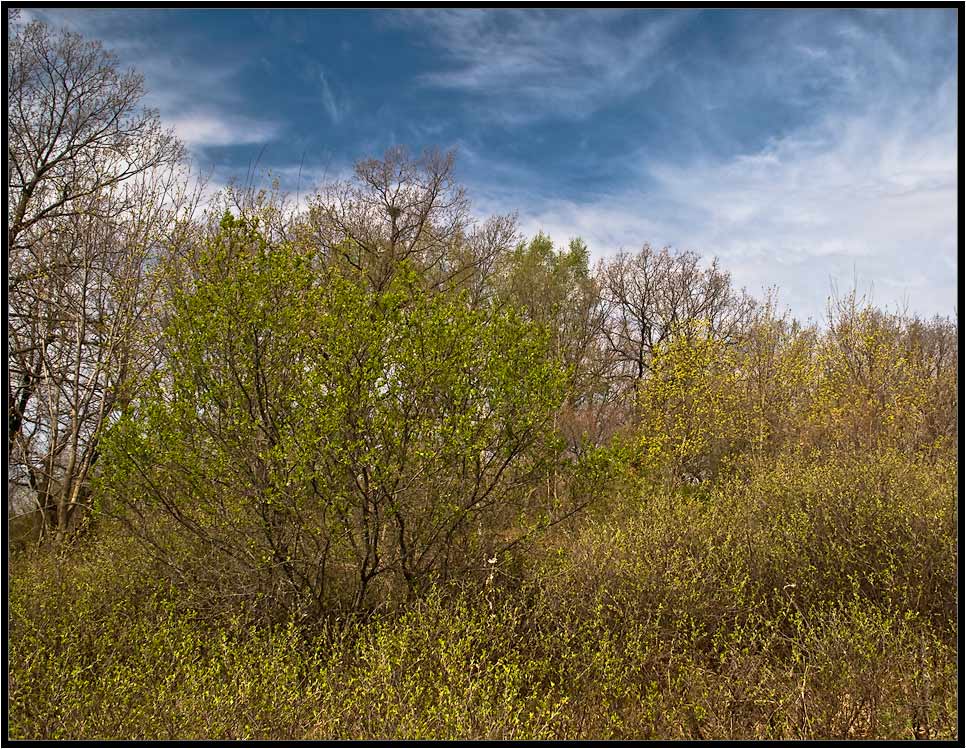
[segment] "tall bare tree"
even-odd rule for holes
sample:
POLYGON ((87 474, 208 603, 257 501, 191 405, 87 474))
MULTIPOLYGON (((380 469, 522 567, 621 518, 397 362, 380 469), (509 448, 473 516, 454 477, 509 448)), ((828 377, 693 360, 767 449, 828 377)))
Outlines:
POLYGON ((460 285, 482 300, 489 292, 487 280, 495 271, 497 256, 510 251, 517 237, 514 217, 498 216, 483 222, 473 220, 465 192, 454 177, 454 154, 429 151, 414 159, 402 146, 388 149, 382 159, 365 159, 356 164, 353 178, 325 184, 311 204, 309 223, 313 241, 330 262, 348 266, 365 275, 371 287, 377 291, 385 288, 403 261, 408 261, 418 269, 430 285, 437 287, 460 285))
MULTIPOLYGON (((181 159, 184 149, 171 132, 164 129, 156 112, 138 105, 144 94, 144 77, 134 71, 120 72, 115 56, 98 43, 66 31, 54 32, 45 24, 36 20, 17 30, 8 41, 8 247, 11 253, 28 250, 42 232, 42 222, 74 215, 81 209, 102 211, 104 215, 116 215, 130 207, 130 201, 114 201, 109 205, 86 201, 108 187, 117 186, 140 174, 181 159)), ((21 277, 12 275, 9 283, 16 284, 21 277)))
POLYGON ((181 168, 183 148, 152 111, 138 108, 144 89, 140 74, 119 72, 115 58, 98 44, 68 32, 53 32, 43 23, 33 22, 15 31, 8 44, 8 361, 8 487, 31 496, 39 515, 42 537, 51 529, 61 539, 84 505, 101 428, 127 393, 131 378, 145 366, 151 343, 140 330, 154 293, 150 265, 164 249, 163 239, 189 203, 186 176, 181 168))

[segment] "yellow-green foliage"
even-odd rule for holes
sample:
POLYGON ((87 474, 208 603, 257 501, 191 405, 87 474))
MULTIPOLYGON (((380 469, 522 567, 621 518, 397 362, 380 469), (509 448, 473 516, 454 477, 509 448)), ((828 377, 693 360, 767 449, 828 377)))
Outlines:
POLYGON ((911 738, 917 730, 935 738, 953 738, 956 724, 955 539, 955 464, 888 450, 863 456, 822 456, 803 452, 746 466, 699 497, 671 488, 630 483, 620 509, 578 522, 527 553, 526 565, 500 558, 490 584, 434 592, 403 610, 367 620, 349 619, 323 626, 254 627, 238 618, 202 619, 180 591, 152 586, 152 563, 123 537, 105 537, 51 579, 49 558, 20 558, 11 589, 11 724, 17 737, 153 738, 568 739, 911 738))
POLYGON ((800 326, 777 317, 769 305, 736 343, 695 335, 674 337, 656 352, 652 376, 643 383, 638 395, 639 423, 636 467, 649 480, 696 483, 717 479, 742 460, 800 450, 859 454, 884 449, 949 455, 956 436, 955 332, 946 321, 920 322, 858 304, 853 296, 838 304, 826 330, 800 326))
POLYGON ((299 646, 302 637, 294 627, 249 631, 237 621, 206 622, 182 607, 174 591, 155 584, 151 561, 119 533, 64 564, 47 553, 23 560, 11 584, 11 674, 10 687, 11 739, 168 739, 188 736, 214 738, 296 738, 308 727, 302 684, 311 661, 303 659, 299 646))
MULTIPOLYGON (((672 489, 634 490, 636 508, 602 521, 589 522, 575 535, 562 538, 546 569, 533 573, 562 627, 593 621, 603 612, 627 649, 643 638, 642 626, 654 641, 651 666, 643 657, 616 670, 618 683, 642 669, 660 684, 661 716, 678 715, 679 726, 639 723, 629 735, 719 738, 911 737, 914 725, 928 726, 932 736, 951 736, 955 719, 955 464, 948 461, 933 464, 890 451, 863 457, 788 456, 776 463, 764 461, 703 495, 688 496, 672 489)), ((646 699, 642 684, 622 708, 635 716, 646 699)))
POLYGON ((669 477, 697 481, 714 477, 725 460, 749 440, 749 413, 744 410, 742 378, 737 352, 720 341, 709 338, 690 339, 682 337, 673 339, 655 357, 652 375, 644 384, 639 397, 641 413, 641 466, 645 472, 661 472, 669 477))
MULTIPOLYGON (((233 568, 217 564, 217 555, 167 554, 155 562, 146 548, 100 517, 75 547, 15 553, 10 580, 10 715, 11 739, 720 739, 955 739, 957 722, 957 485, 954 348, 949 326, 905 321, 851 304, 841 306, 827 331, 787 324, 765 311, 736 342, 698 336, 672 338, 655 356, 652 375, 640 387, 634 431, 546 474, 519 473, 512 486, 523 495, 545 492, 548 499, 603 496, 604 502, 493 558, 473 546, 475 572, 426 587, 406 600, 385 598, 365 615, 272 606, 273 618, 258 614, 272 597, 244 595, 230 585, 197 585, 195 569, 213 580, 229 579, 233 568)), ((148 513, 142 520, 170 544, 184 544, 175 524, 148 513)), ((206 473, 231 464, 228 450, 198 464, 206 473)), ((528 390, 506 412, 519 416, 528 390)), ((535 521, 520 516, 514 533, 535 521)))
POLYGON ((818 380, 810 416, 817 430, 816 437, 841 448, 874 446, 885 443, 913 449, 924 440, 925 411, 937 404, 931 404, 924 368, 903 340, 902 322, 871 308, 856 309, 853 304, 834 321, 818 356, 818 380))

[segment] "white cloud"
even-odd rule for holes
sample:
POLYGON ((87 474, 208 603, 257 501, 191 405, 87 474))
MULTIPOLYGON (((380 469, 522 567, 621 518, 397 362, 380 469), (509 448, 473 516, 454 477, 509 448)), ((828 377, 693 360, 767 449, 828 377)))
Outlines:
POLYGON ((622 24, 623 12, 614 10, 576 12, 518 10, 436 9, 406 12, 401 21, 425 29, 429 40, 445 52, 445 68, 420 77, 424 85, 457 90, 488 99, 477 111, 482 116, 514 123, 553 114, 582 120, 618 95, 624 98, 647 88, 664 69, 659 54, 674 31, 690 16, 684 11, 640 21, 640 12, 622 24))
POLYGON ((956 302, 957 212, 955 86, 951 80, 937 90, 891 111, 827 117, 813 129, 776 140, 760 152, 700 163, 655 163, 638 156, 636 185, 578 202, 482 185, 478 206, 491 212, 519 208, 521 227, 528 235, 544 229, 559 243, 580 234, 598 258, 649 242, 718 256, 737 284, 756 294, 776 284, 783 299, 799 317, 821 319, 833 281, 843 290, 857 281, 861 291, 872 289, 875 303, 893 306, 907 302, 911 312, 953 315, 956 302))
POLYGON ((264 121, 253 121, 242 117, 221 115, 216 113, 192 113, 168 119, 166 123, 173 127, 178 137, 190 147, 217 146, 264 143, 273 140, 279 129, 278 125, 264 121))
POLYGON ((322 97, 323 105, 331 121, 335 124, 340 123, 345 112, 345 108, 337 99, 334 94, 324 71, 319 71, 319 77, 322 89, 322 97))

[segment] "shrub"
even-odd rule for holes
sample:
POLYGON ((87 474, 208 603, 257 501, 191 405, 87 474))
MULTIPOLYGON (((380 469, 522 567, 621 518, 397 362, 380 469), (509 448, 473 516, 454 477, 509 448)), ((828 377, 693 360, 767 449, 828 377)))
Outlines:
POLYGON ((371 291, 357 278, 334 271, 320 276, 308 273, 308 256, 292 246, 268 244, 253 224, 225 215, 221 232, 209 249, 209 271, 178 297, 164 341, 169 361, 105 441, 100 493, 102 503, 115 503, 182 581, 225 595, 261 603, 267 616, 284 618, 292 611, 310 615, 382 605, 400 590, 415 596, 432 583, 467 571, 554 512, 527 488, 545 477, 559 449, 551 425, 562 395, 564 371, 549 355, 546 334, 511 310, 473 309, 462 295, 424 292, 417 277, 401 267, 383 291, 371 291), (187 567, 198 554, 206 564, 187 567))

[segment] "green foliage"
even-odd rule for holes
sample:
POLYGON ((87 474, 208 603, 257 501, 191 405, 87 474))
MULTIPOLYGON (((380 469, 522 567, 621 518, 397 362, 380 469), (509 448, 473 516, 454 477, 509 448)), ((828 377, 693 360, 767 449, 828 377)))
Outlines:
POLYGON ((669 478, 695 482, 713 478, 732 454, 744 447, 750 441, 750 423, 744 405, 742 379, 737 352, 714 338, 675 337, 662 347, 655 358, 651 377, 645 381, 639 394, 640 420, 640 465, 645 474, 660 474, 669 478))
POLYGON ((253 224, 226 215, 202 265, 211 270, 175 299, 173 317, 165 333, 168 366, 151 381, 138 403, 105 440, 101 495, 132 510, 138 527, 178 570, 197 550, 173 540, 166 525, 156 533, 159 510, 200 543, 211 558, 189 577, 210 576, 212 591, 260 600, 274 611, 299 609, 317 614, 333 608, 366 606, 370 583, 385 581, 382 600, 401 584, 413 595, 431 583, 474 565, 512 539, 521 517, 534 519, 553 508, 534 507, 525 484, 546 473, 557 449, 551 422, 565 386, 562 369, 549 354, 545 332, 522 320, 513 308, 491 311, 471 308, 463 295, 427 293, 404 265, 383 291, 374 292, 356 278, 333 271, 320 277, 309 272, 308 256, 294 247, 268 244, 253 224))
MULTIPOLYGON (((755 310, 732 295, 724 273, 700 270, 697 256, 644 251, 592 274, 582 241, 560 253, 543 234, 499 255, 507 224, 469 240, 455 213, 447 230, 422 236, 385 191, 387 219, 370 233, 366 215, 318 211, 289 235, 277 205, 224 214, 194 252, 164 268, 174 289, 164 312, 163 359, 101 443, 93 522, 61 549, 33 549, 21 540, 11 559, 9 680, 12 739, 521 739, 954 739, 957 725, 957 397, 955 328, 947 321, 920 322, 864 306, 852 296, 833 304, 827 328, 802 327, 777 314, 771 299, 755 310), (454 257, 493 260, 495 273, 454 257), (602 302, 602 278, 616 296, 602 302)), ((440 221, 425 201, 413 199, 406 211, 440 221)), ((365 162, 362 173, 378 176, 379 162, 365 162)))
POLYGON ((555 251, 552 240, 540 232, 528 243, 521 242, 506 259, 501 285, 502 298, 524 308, 531 319, 547 323, 571 311, 571 307, 579 303, 579 297, 587 292, 590 284, 589 263, 589 252, 585 243, 579 239, 572 239, 566 251, 555 251))

